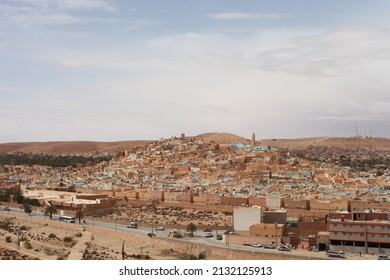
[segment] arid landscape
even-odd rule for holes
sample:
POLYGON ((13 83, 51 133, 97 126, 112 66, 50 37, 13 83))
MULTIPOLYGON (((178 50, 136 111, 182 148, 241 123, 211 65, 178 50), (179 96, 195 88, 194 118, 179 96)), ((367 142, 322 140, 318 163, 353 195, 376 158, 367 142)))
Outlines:
MULTIPOLYGON (((114 155, 117 153, 122 152, 136 146, 142 146, 153 140, 132 140, 130 141, 106 142, 80 141, 35 142, 5 143, 0 144, 0 154, 9 153, 17 153, 52 154, 56 155, 61 154, 110 154, 114 155)), ((343 137, 319 137, 315 138, 279 139, 259 139, 255 141, 257 145, 271 146, 282 149, 297 150, 306 149, 310 147, 324 147, 329 148, 333 147, 343 149, 362 149, 371 150, 390 151, 390 140, 385 138, 343 137)), ((201 139, 206 142, 214 141, 217 143, 233 143, 250 144, 250 139, 239 136, 229 133, 207 133, 195 136, 189 136, 189 138, 201 139)))

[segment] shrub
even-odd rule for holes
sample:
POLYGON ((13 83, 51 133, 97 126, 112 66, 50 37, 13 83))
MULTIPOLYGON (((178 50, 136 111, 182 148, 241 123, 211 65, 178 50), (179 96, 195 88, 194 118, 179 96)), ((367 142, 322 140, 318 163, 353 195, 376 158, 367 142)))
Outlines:
POLYGON ((175 238, 183 238, 183 235, 181 233, 177 232, 173 234, 172 237, 175 238))
POLYGON ((206 259, 206 253, 203 251, 199 253, 198 258, 200 260, 206 259))
POLYGON ((28 241, 27 237, 24 235, 22 235, 19 240, 22 241, 28 241))
POLYGON ((69 236, 65 237, 64 237, 63 241, 66 243, 68 243, 73 242, 73 241, 72 237, 67 237, 69 236))
POLYGON ((29 242, 31 241, 26 241, 24 247, 27 249, 32 249, 33 248, 31 243, 29 242))
POLYGON ((51 238, 56 238, 56 235, 54 233, 50 233, 48 237, 51 238))
POLYGON ((25 231, 29 229, 24 225, 23 224, 20 228, 20 230, 21 230, 25 231))
POLYGON ((179 260, 196 260, 198 259, 195 255, 189 254, 180 254, 178 257, 179 260))
POLYGON ((7 243, 11 243, 12 241, 12 240, 11 236, 7 236, 5 239, 5 240, 7 243))

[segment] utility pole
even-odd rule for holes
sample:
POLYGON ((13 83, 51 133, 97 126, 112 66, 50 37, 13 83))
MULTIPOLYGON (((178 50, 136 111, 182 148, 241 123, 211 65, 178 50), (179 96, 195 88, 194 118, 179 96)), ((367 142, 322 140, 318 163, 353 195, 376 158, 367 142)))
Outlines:
POLYGON ((20 222, 18 222, 18 231, 17 246, 17 250, 19 250, 20 246, 20 222))
POLYGON ((123 241, 122 246, 122 260, 125 260, 126 255, 125 250, 125 241, 123 241))
POLYGON ((151 231, 153 236, 154 232, 154 222, 156 210, 155 206, 155 202, 156 201, 152 200, 152 227, 151 231))

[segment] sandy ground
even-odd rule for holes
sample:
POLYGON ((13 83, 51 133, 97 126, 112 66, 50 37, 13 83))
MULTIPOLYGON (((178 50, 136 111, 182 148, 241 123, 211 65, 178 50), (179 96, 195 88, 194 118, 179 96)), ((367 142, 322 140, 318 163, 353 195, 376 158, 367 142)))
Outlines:
POLYGON ((116 220, 121 223, 127 224, 132 221, 135 221, 144 226, 148 226, 152 224, 159 225, 169 228, 186 228, 189 223, 193 223, 200 229, 210 228, 211 229, 221 229, 232 226, 232 213, 225 212, 201 210, 181 208, 182 207, 168 207, 157 205, 154 210, 150 203, 147 205, 139 206, 135 205, 117 206, 113 213, 101 216, 100 219, 105 220, 116 220))

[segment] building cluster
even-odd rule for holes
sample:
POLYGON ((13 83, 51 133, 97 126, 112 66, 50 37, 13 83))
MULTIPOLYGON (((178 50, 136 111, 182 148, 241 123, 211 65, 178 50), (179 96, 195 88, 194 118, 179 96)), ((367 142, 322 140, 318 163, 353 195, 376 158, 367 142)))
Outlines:
MULTIPOLYGON (((240 231, 247 231, 249 236, 276 236, 281 237, 292 229, 291 222, 297 222, 300 217, 318 217, 326 227, 320 226, 317 229, 329 231, 329 240, 325 247, 340 244, 347 245, 350 239, 339 239, 340 236, 350 237, 349 232, 338 233, 336 213, 348 213, 340 223, 361 224, 363 217, 356 218, 355 213, 370 213, 364 215, 364 223, 368 224, 373 216, 376 223, 380 216, 388 219, 381 219, 377 227, 390 222, 387 215, 390 208, 390 186, 388 177, 363 174, 364 176, 347 168, 325 163, 312 162, 304 159, 290 156, 288 151, 279 150, 269 146, 255 146, 254 135, 251 142, 247 144, 236 143, 224 144, 181 136, 149 143, 143 147, 133 148, 118 155, 109 162, 102 162, 96 165, 59 168, 53 168, 41 166, 0 166, 0 188, 20 188, 25 195, 40 200, 43 204, 48 202, 55 205, 60 209, 71 211, 82 210, 91 212, 113 206, 119 201, 130 203, 134 200, 187 206, 194 205, 218 205, 232 207, 242 206, 261 213, 251 225, 245 224, 246 229, 238 222, 240 231), (275 231, 275 221, 277 223, 276 234, 269 233, 275 231)), ((384 233, 378 227, 378 234, 389 237, 380 237, 380 246, 390 243, 390 223, 384 233)), ((379 245, 367 237, 365 248, 379 245)), ((369 224, 367 234, 373 234, 369 224)), ((356 239, 354 246, 363 241, 356 239)))

